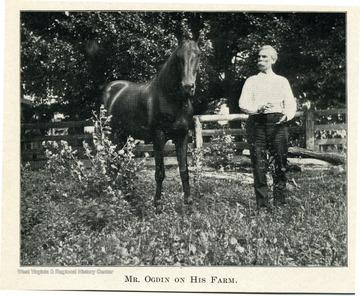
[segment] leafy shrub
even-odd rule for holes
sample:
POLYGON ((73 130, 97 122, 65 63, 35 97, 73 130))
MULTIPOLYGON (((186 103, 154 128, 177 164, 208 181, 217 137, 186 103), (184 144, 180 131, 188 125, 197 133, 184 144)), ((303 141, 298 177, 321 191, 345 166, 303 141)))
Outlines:
MULTIPOLYGON (((144 161, 135 160, 133 150, 137 144, 130 136, 122 149, 118 149, 108 138, 110 118, 105 116, 105 111, 103 108, 100 117, 94 119, 95 129, 92 146, 84 142, 85 153, 87 160, 83 161, 78 158, 76 151, 64 141, 43 143, 48 160, 44 171, 34 172, 26 165, 22 167, 21 176, 21 213, 23 262, 27 262, 29 254, 40 254, 49 249, 62 254, 56 257, 50 250, 51 256, 44 261, 50 260, 62 265, 64 258, 65 246, 73 250, 75 245, 79 248, 81 234, 90 230, 99 231, 121 228, 126 220, 132 220, 133 214, 130 202, 134 196, 134 183, 143 167, 144 161)), ((78 263, 75 257, 73 263, 78 263)))
POLYGON ((227 135, 223 130, 223 134, 218 136, 213 136, 211 139, 211 143, 212 145, 204 149, 204 155, 206 164, 217 169, 231 169, 232 161, 236 152, 235 137, 231 135, 227 135))

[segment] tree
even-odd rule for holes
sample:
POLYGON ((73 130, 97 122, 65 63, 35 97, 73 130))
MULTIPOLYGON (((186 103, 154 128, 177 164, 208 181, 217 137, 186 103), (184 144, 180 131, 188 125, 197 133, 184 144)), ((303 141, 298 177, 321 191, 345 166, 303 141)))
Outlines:
POLYGON ((346 92, 345 88, 346 84, 346 48, 345 13, 302 13, 288 15, 288 20, 292 23, 291 30, 284 38, 283 47, 284 56, 279 66, 281 71, 289 78, 293 85, 294 91, 298 98, 312 101, 317 108, 344 107, 346 102, 346 92), (293 62, 294 58, 297 62, 293 62))
POLYGON ((169 55, 171 49, 176 42, 172 36, 164 36, 164 30, 158 26, 149 26, 143 21, 149 18, 148 13, 110 12, 92 12, 66 13, 22 13, 22 20, 22 94, 34 97, 37 108, 42 111, 40 115, 44 120, 49 120, 55 112, 61 112, 65 114, 71 119, 79 119, 91 116, 91 110, 96 109, 98 105, 99 90, 105 82, 116 79, 126 79, 140 82, 148 79, 155 74, 157 68, 165 56, 169 55))
POLYGON ((344 106, 345 100, 345 14, 339 13, 218 13, 208 15, 211 29, 209 33, 209 38, 212 42, 214 47, 214 55, 211 61, 217 75, 212 85, 215 89, 214 94, 219 98, 223 96, 227 98, 231 113, 241 112, 238 108, 238 101, 242 86, 246 78, 256 73, 255 61, 257 50, 261 45, 269 44, 275 47, 279 52, 279 60, 274 69, 278 74, 283 75, 289 79, 295 96, 300 100, 311 100, 318 108, 344 106))
POLYGON ((308 99, 320 108, 343 106, 346 100, 345 83, 345 13, 259 13, 237 12, 152 12, 142 11, 94 12, 21 12, 21 85, 22 95, 34 98, 36 111, 40 121, 49 121, 56 112, 62 113, 70 120, 90 118, 93 110, 97 110, 100 103, 98 99, 101 87, 108 81, 120 79, 142 82, 152 78, 177 44, 177 37, 199 37, 202 59, 196 95, 194 102, 196 113, 210 112, 220 100, 226 99, 232 113, 241 111, 237 108, 242 86, 247 77, 256 73, 255 60, 256 49, 265 42, 278 48, 280 57, 275 71, 289 79, 296 97, 301 100, 308 99))

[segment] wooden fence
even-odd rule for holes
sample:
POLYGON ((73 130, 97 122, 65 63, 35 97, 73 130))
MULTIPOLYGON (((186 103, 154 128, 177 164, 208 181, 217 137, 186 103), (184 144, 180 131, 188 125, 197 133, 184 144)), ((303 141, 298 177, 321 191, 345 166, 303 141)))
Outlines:
POLYGON ((67 141, 70 145, 76 149, 82 146, 83 141, 92 140, 92 134, 89 132, 84 132, 85 127, 89 127, 93 125, 92 121, 88 120, 88 121, 58 122, 36 123, 29 123, 21 124, 21 157, 22 161, 39 160, 45 160, 45 151, 42 143, 45 141, 67 141))
MULTIPOLYGON (((305 148, 310 150, 319 151, 323 150, 323 146, 334 145, 340 145, 345 146, 346 142, 346 137, 342 137, 317 139, 316 133, 322 131, 346 131, 347 127, 345 121, 346 109, 331 109, 327 110, 309 110, 296 112, 296 118, 302 117, 303 125, 290 125, 289 130, 290 134, 303 134, 305 139, 305 148), (340 117, 341 123, 325 123, 316 124, 317 121, 321 122, 321 117, 319 120, 318 116, 327 117, 334 115, 340 117)), ((245 129, 241 128, 237 129, 226 129, 222 130, 216 129, 203 129, 203 123, 221 121, 246 121, 249 115, 243 114, 232 114, 228 115, 200 115, 194 116, 195 126, 195 147, 206 147, 212 144, 204 143, 203 138, 205 136, 228 135, 236 136, 237 135, 245 137, 246 133, 245 129)), ((236 147, 240 149, 248 149, 248 144, 244 141, 239 142, 235 142, 236 147)))
MULTIPOLYGON (((88 121, 66 122, 34 123, 21 125, 21 156, 23 161, 38 160, 45 160, 44 148, 42 146, 42 141, 57 141, 64 140, 68 142, 72 147, 81 151, 83 141, 91 141, 92 137, 91 127, 94 125, 89 119, 88 121)), ((296 117, 301 119, 301 125, 291 125, 289 129, 291 134, 302 136, 305 148, 316 151, 321 151, 324 146, 335 146, 339 145, 345 147, 346 143, 346 109, 331 109, 327 110, 315 110, 301 111, 296 113, 296 117), (329 131, 345 131, 345 135, 329 138, 320 138, 321 132, 325 133, 329 131), (328 119, 329 116, 334 118, 328 119)), ((198 147, 208 147, 212 143, 204 141, 204 137, 211 137, 219 135, 226 135, 241 136, 245 139, 245 128, 229 129, 207 129, 203 128, 203 123, 223 121, 245 121, 249 117, 244 114, 231 114, 229 115, 198 115, 194 116, 195 130, 189 133, 191 145, 198 147)), ((152 152, 153 148, 151 144, 141 144, 137 146, 137 152, 152 152)), ((248 145, 244 139, 234 143, 239 150, 247 149, 248 145)), ((174 150, 174 144, 167 144, 165 148, 166 153, 174 150)))

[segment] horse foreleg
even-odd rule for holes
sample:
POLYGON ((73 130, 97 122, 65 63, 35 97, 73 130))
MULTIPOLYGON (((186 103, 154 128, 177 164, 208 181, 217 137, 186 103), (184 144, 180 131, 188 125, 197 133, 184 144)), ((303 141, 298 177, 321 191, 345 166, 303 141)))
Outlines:
POLYGON ((187 158, 188 135, 187 131, 185 133, 178 137, 175 142, 176 150, 177 157, 182 184, 184 195, 184 203, 187 204, 192 204, 193 200, 190 193, 189 176, 187 158))
POLYGON ((154 204, 157 212, 161 212, 162 208, 161 204, 161 200, 162 184, 165 177, 164 158, 165 134, 161 131, 156 131, 153 147, 154 147, 155 167, 156 193, 155 191, 154 204))

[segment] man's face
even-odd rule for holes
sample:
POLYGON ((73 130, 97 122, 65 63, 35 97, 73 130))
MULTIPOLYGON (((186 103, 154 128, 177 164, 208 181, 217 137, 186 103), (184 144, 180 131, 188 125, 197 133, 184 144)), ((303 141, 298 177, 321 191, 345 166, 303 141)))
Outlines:
POLYGON ((258 54, 257 65, 259 70, 264 72, 270 69, 275 62, 273 58, 272 59, 270 50, 264 49, 265 50, 260 50, 258 54))

